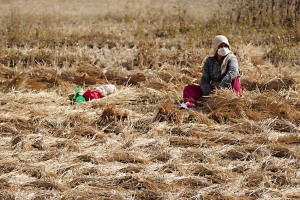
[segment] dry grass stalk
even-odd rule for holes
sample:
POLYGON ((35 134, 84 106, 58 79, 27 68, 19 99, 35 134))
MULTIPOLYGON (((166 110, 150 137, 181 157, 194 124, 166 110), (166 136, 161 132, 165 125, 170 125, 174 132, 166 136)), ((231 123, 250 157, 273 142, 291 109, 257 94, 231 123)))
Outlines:
POLYGON ((140 199, 145 199, 160 200, 164 199, 163 196, 163 194, 156 190, 141 190, 143 191, 139 191, 135 194, 135 198, 140 199))
POLYGON ((4 179, 0 179, 0 190, 6 190, 10 188, 10 184, 4 179))
POLYGON ((271 155, 279 158, 291 158, 293 159, 297 157, 293 151, 286 147, 274 144, 271 144, 269 147, 271 155))
POLYGON ((196 112, 188 113, 188 115, 183 118, 183 122, 186 123, 197 123, 202 124, 213 125, 216 123, 206 115, 204 114, 200 111, 201 112, 196 112))
POLYGON ((296 144, 294 145, 300 144, 300 136, 296 134, 289 134, 285 136, 280 138, 277 140, 279 143, 290 144, 296 144))
POLYGON ((114 107, 108 107, 104 109, 100 117, 99 124, 100 125, 104 125, 115 122, 116 121, 122 121, 128 119, 128 112, 124 111, 120 111, 118 110, 114 107))
POLYGON ((170 145, 174 146, 185 147, 202 146, 201 145, 201 143, 199 139, 195 138, 178 137, 172 137, 169 139, 170 145))
POLYGON ((66 187, 57 183, 49 182, 50 181, 37 180, 39 181, 35 181, 25 184, 24 187, 30 187, 39 188, 43 190, 57 190, 62 192, 62 191, 66 190, 66 187))
POLYGON ((156 162, 154 161, 167 162, 171 157, 171 155, 169 154, 170 153, 165 152, 161 153, 157 155, 156 155, 150 160, 153 161, 156 162))
POLYGON ((189 178, 184 178, 177 180, 174 181, 174 185, 178 187, 179 188, 187 188, 198 189, 202 188, 209 187, 211 184, 206 181, 206 180, 202 178, 188 177, 189 178))
POLYGON ((142 167, 136 166, 129 166, 124 168, 123 168, 119 170, 119 172, 126 173, 139 173, 144 169, 142 167))
POLYGON ((184 152, 181 157, 181 159, 182 159, 187 162, 207 163, 207 162, 211 161, 211 158, 209 156, 202 152, 200 152, 197 150, 191 150, 184 152))
POLYGON ((139 158, 138 156, 130 154, 131 153, 123 152, 115 152, 117 153, 113 153, 108 159, 108 161, 112 162, 116 162, 117 160, 117 162, 126 163, 137 163, 144 164, 148 163, 148 161, 142 158, 139 158))

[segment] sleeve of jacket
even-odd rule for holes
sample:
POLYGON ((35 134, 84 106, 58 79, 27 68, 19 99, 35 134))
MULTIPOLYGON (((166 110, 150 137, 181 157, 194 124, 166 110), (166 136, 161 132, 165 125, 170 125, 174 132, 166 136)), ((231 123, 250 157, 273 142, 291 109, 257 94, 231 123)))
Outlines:
POLYGON ((209 59, 206 59, 203 69, 203 73, 201 78, 200 85, 203 95, 208 95, 210 94, 212 89, 210 84, 209 67, 209 59))
POLYGON ((232 56, 228 61, 227 68, 228 66, 228 69, 225 76, 224 77, 219 85, 222 87, 227 87, 231 88, 231 84, 234 79, 238 76, 238 62, 236 56, 232 56))

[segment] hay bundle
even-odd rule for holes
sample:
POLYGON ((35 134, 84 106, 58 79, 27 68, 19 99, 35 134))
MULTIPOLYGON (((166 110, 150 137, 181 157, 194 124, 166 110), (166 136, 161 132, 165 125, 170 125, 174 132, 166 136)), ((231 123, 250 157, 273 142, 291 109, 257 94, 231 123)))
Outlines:
POLYGON ((188 115, 185 115, 183 119, 183 122, 186 123, 196 123, 209 125, 213 125, 216 123, 213 120, 208 117, 208 115, 206 115, 201 112, 188 112, 188 115))
POLYGON ((181 112, 177 109, 173 108, 173 104, 169 101, 168 101, 159 105, 159 107, 156 115, 154 119, 156 121, 163 122, 161 121, 166 121, 172 123, 179 123, 181 119, 181 112))
POLYGON ((229 90, 220 89, 222 90, 218 90, 208 98, 205 103, 205 108, 209 113, 209 117, 220 123, 228 122, 229 121, 234 122, 241 121, 241 119, 247 119, 258 121, 266 120, 275 116, 279 119, 285 119, 298 124, 300 117, 300 112, 292 105, 287 101, 280 96, 277 92, 273 91, 262 93, 256 91, 248 92, 244 92, 243 97, 239 97, 229 90))
POLYGON ((101 120, 108 121, 120 120, 124 120, 128 118, 128 112, 125 111, 123 112, 119 110, 118 110, 114 107, 108 107, 104 109, 100 118, 101 120))
POLYGON ((237 96, 232 91, 225 89, 220 89, 222 90, 218 90, 208 98, 207 99, 205 103, 205 109, 209 111, 210 112, 209 116, 214 120, 219 123, 223 123, 229 121, 233 119, 238 119, 243 117, 244 116, 243 111, 243 109, 241 105, 241 98, 237 96))
POLYGON ((252 93, 252 98, 249 95, 248 99, 248 102, 252 104, 251 105, 248 109, 252 109, 254 111, 262 113, 262 117, 265 119, 271 117, 277 116, 280 119, 286 119, 292 122, 296 122, 299 121, 300 117, 300 112, 297 110, 295 110, 294 106, 289 104, 286 100, 281 97, 278 93, 274 91, 258 94, 252 93), (249 101, 250 99, 251 98, 251 102, 249 101))

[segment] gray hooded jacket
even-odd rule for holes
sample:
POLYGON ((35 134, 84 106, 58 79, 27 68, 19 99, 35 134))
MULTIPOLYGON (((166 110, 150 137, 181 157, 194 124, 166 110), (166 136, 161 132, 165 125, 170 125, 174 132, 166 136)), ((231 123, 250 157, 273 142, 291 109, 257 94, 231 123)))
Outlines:
POLYGON ((221 66, 223 62, 223 60, 221 63, 217 61, 216 54, 215 56, 211 56, 207 58, 204 64, 202 77, 200 83, 200 85, 203 95, 209 95, 213 89, 212 82, 217 83, 221 87, 226 87, 231 89, 231 85, 233 81, 235 78, 240 76, 238 69, 238 62, 236 56, 232 53, 227 59, 227 64, 225 72, 222 75, 222 71, 221 66))

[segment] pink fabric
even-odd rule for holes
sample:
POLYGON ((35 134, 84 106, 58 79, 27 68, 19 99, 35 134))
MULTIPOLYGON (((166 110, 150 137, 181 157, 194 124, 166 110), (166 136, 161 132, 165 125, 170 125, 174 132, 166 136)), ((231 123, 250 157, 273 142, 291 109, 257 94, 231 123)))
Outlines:
POLYGON ((92 99, 96 99, 104 97, 103 96, 99 91, 95 90, 90 90, 90 89, 86 91, 85 92, 83 95, 86 100, 87 101, 91 101, 92 99))
POLYGON ((184 88, 183 93, 184 103, 188 102, 196 104, 195 103, 195 101, 198 101, 202 99, 202 91, 199 85, 196 85, 190 84, 188 85, 184 88))
MULTIPOLYGON (((196 101, 198 101, 202 100, 202 98, 203 94, 200 86, 198 85, 196 85, 190 84, 186 86, 183 91, 183 95, 184 103, 187 103, 192 105, 190 106, 187 107, 194 107, 193 105, 195 105, 196 101)), ((239 77, 236 77, 232 83, 232 87, 234 92, 239 96, 242 95, 242 87, 240 83, 239 77)))
POLYGON ((239 96, 242 95, 242 87, 240 83, 239 77, 236 77, 232 83, 232 88, 235 93, 239 96))

